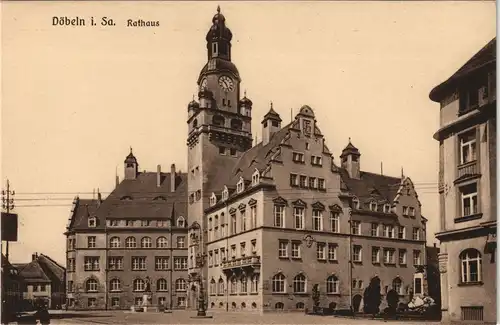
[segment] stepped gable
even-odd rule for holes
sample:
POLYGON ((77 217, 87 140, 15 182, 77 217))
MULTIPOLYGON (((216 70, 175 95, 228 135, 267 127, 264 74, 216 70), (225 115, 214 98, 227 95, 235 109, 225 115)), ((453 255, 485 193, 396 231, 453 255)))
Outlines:
POLYGON ((387 201, 388 203, 392 203, 397 194, 402 181, 401 178, 382 175, 369 172, 360 171, 360 178, 358 179, 350 178, 346 168, 338 168, 343 181, 347 187, 349 192, 350 192, 358 198, 361 206, 370 202, 372 198, 378 201, 387 201))

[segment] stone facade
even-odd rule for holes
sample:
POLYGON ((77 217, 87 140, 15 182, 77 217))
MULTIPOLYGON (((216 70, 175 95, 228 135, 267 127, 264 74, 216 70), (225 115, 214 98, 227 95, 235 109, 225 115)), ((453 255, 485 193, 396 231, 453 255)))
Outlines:
POLYGON ((430 97, 433 101, 440 102, 440 128, 434 137, 439 143, 439 184, 441 229, 435 236, 441 241, 439 261, 443 321, 471 321, 496 322, 496 265, 495 261, 496 239, 496 73, 496 40, 494 39, 482 49, 452 76, 446 81, 432 90, 430 97))

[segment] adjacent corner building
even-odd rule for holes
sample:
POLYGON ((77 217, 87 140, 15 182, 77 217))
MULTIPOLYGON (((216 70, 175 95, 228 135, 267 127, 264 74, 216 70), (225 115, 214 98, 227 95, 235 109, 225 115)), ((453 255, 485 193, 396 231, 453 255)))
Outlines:
POLYGON ((442 316, 444 321, 465 321, 496 322, 496 227, 497 211, 496 200, 497 195, 496 182, 496 37, 486 45, 449 78, 431 91, 430 100, 440 103, 440 127, 433 137, 439 142, 439 177, 440 229, 436 236, 440 241, 439 268, 441 276, 442 316))

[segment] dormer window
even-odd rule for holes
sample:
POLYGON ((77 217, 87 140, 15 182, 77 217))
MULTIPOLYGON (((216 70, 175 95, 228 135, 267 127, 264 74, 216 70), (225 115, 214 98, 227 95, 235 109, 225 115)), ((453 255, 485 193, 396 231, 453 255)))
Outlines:
POLYGON ((390 211, 390 205, 389 204, 385 204, 384 207, 384 213, 389 213, 390 211))
POLYGON ((153 199, 155 201, 166 201, 166 198, 163 196, 158 196, 153 199))
POLYGON ((241 193, 244 189, 244 180, 241 176, 240 179, 238 183, 237 184, 237 193, 241 193))
POLYGON ((370 201, 370 210, 373 211, 377 211, 377 203, 372 201, 371 203, 370 201))
POLYGON ((184 228, 185 226, 185 221, 184 217, 180 216, 177 220, 177 227, 184 228))
POLYGON ((255 171, 252 176, 252 186, 254 186, 258 184, 259 183, 260 175, 258 170, 255 170, 255 171))
POLYGON ((212 193, 212 196, 210 198, 210 205, 212 206, 216 204, 217 203, 217 199, 215 193, 212 193))
POLYGON ((303 153, 293 152, 292 155, 292 159, 294 162, 303 163, 305 162, 304 155, 303 153))
POLYGON ((358 209, 360 208, 360 204, 359 199, 355 197, 354 199, 353 197, 352 204, 353 202, 353 207, 354 209, 358 209))
POLYGON ((91 216, 90 218, 89 216, 88 222, 88 226, 91 227, 96 227, 97 223, 96 217, 95 216, 91 216))
POLYGON ((229 188, 225 187, 223 192, 222 193, 222 200, 226 200, 228 199, 229 191, 228 193, 228 189, 229 188))
POLYGON ((126 200, 127 201, 132 200, 132 197, 127 195, 122 197, 121 196, 120 200, 126 200))

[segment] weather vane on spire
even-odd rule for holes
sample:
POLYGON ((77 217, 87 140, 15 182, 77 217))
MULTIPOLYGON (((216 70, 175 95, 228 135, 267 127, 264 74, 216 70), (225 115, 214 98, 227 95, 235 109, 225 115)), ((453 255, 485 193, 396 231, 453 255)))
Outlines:
POLYGON ((132 150, 132 146, 130 146, 130 153, 132 154, 133 153, 132 150))
POLYGON ((273 103, 274 102, 270 101, 270 108, 273 109, 273 103))
POLYGON ((219 4, 217 7, 217 13, 220 13, 221 10, 219 4))
POLYGON ((246 88, 244 91, 244 97, 246 97, 246 88))

